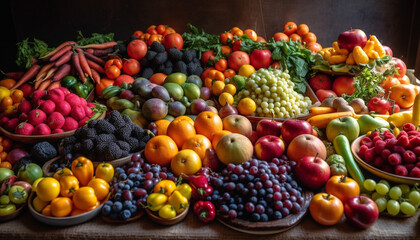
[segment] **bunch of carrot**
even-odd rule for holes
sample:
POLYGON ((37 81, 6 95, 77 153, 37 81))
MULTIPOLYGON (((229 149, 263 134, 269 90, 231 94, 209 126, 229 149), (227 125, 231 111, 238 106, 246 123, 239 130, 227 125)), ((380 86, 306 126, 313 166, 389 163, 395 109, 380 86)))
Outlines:
POLYGON ((90 77, 94 82, 99 83, 101 78, 99 73, 105 73, 103 66, 105 65, 105 61, 100 58, 113 52, 113 46, 117 44, 116 42, 112 41, 99 44, 90 44, 82 46, 78 46, 75 41, 66 41, 46 55, 41 57, 40 61, 32 65, 20 78, 12 88, 13 89, 18 88, 25 83, 33 79, 35 90, 48 90, 61 87, 60 80, 68 75, 77 73, 82 82, 86 82, 86 77, 90 77))

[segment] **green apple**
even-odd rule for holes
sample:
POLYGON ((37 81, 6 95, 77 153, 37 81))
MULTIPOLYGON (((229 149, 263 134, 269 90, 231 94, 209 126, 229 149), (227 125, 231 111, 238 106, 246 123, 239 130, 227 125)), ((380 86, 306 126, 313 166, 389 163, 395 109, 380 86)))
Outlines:
POLYGON ((192 75, 188 76, 188 77, 186 81, 188 83, 193 83, 200 87, 201 88, 203 83, 202 82, 201 78, 199 76, 195 75, 192 75))
POLYGON ((181 84, 182 89, 183 87, 184 92, 184 96, 186 96, 191 103, 194 99, 198 99, 199 98, 201 93, 200 88, 199 86, 193 83, 185 83, 181 84))
POLYGON ((4 180, 9 177, 14 175, 14 173, 11 169, 5 168, 0 168, 0 182, 4 180))
POLYGON ((187 81, 187 77, 184 73, 178 72, 170 74, 166 77, 164 83, 174 83, 181 84, 187 81))
POLYGON ((385 127, 389 128, 390 126, 390 124, 385 120, 379 117, 375 117, 370 115, 362 115, 357 121, 359 125, 360 131, 360 135, 366 134, 367 132, 375 130, 377 128, 381 127, 385 127))
POLYGON ((163 86, 168 92, 170 96, 171 97, 175 100, 179 101, 180 100, 181 100, 184 95, 184 91, 180 85, 176 83, 165 83, 163 86))
POLYGON ((352 117, 341 117, 331 121, 327 126, 326 130, 326 134, 329 141, 333 142, 334 138, 340 134, 341 133, 345 135, 348 139, 350 143, 351 142, 359 136, 359 130, 360 132, 358 121, 352 117))

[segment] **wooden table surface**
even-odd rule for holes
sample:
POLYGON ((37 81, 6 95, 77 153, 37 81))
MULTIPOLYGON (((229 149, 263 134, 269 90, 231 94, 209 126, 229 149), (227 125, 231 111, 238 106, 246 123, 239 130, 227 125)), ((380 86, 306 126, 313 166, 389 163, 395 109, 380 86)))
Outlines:
POLYGON ((126 240, 133 239, 253 239, 257 237, 267 239, 280 239, 284 240, 291 239, 382 239, 420 239, 420 227, 419 220, 420 212, 409 218, 397 218, 381 217, 373 226, 366 230, 361 230, 354 227, 345 221, 345 217, 336 225, 331 227, 327 227, 317 224, 308 213, 300 223, 296 227, 284 232, 265 236, 248 234, 233 230, 216 221, 209 224, 202 224, 191 211, 184 221, 172 226, 164 226, 156 224, 149 219, 146 214, 136 221, 124 224, 110 224, 103 221, 99 216, 90 221, 75 226, 67 227, 52 227, 36 221, 30 214, 27 209, 23 214, 17 218, 8 222, 0 223, 0 239, 42 239, 47 240, 58 239, 62 240, 67 239, 75 240, 84 239, 122 239, 126 240))

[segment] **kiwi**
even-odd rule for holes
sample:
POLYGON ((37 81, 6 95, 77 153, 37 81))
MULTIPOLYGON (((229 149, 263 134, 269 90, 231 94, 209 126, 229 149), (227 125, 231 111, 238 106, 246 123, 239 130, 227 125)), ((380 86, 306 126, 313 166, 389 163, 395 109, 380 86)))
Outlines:
POLYGON ((344 105, 348 105, 347 101, 343 98, 341 97, 337 97, 339 98, 335 98, 333 102, 333 106, 332 107, 336 109, 338 109, 339 106, 344 105))
POLYGON ((355 113, 360 113, 365 106, 365 103, 363 99, 359 98, 356 98, 352 100, 349 103, 349 104, 352 108, 353 107, 355 113))

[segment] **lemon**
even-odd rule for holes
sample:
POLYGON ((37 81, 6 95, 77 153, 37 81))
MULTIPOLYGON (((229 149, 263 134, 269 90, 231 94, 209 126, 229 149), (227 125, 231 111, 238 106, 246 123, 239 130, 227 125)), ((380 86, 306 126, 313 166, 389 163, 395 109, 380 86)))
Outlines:
POLYGON ((8 97, 10 96, 10 90, 8 88, 0 86, 0 102, 3 98, 8 97))

